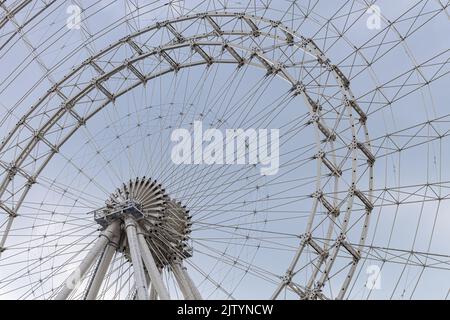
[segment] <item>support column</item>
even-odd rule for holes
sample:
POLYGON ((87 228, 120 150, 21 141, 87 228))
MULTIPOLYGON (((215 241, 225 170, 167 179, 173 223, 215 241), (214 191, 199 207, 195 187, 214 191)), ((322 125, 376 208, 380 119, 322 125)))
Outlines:
MULTIPOLYGON (((155 291, 155 286, 152 284, 151 283, 150 277, 148 273, 149 272, 145 273, 148 290, 149 300, 157 300, 158 296, 156 290, 155 291)), ((144 260, 144 265, 145 263, 145 258, 144 260)))
MULTIPOLYGON (((149 272, 145 273, 146 277, 147 285, 148 290, 149 300, 157 300, 157 293, 155 289, 155 286, 151 284, 150 275, 149 277, 148 273, 149 272)), ((144 264, 145 266, 145 262, 144 260, 144 264)))
POLYGON ((129 247, 131 257, 133 266, 134 274, 135 284, 137 295, 138 300, 148 300, 148 292, 143 265, 140 247, 139 246, 139 241, 137 235, 137 227, 134 218, 127 216, 125 219, 125 225, 129 247))
POLYGON ((63 285, 63 287, 56 297, 55 300, 64 300, 68 298, 68 297, 75 287, 76 282, 79 282, 84 276, 91 266, 95 259, 101 252, 107 244, 119 230, 120 223, 119 221, 115 221, 108 226, 100 235, 98 239, 94 245, 90 250, 78 267, 66 280, 63 285))
POLYGON ((190 287, 188 282, 185 277, 180 264, 179 262, 176 262, 172 264, 172 269, 180 289, 186 301, 187 300, 195 300, 195 297, 190 287))
POLYGON ((196 300, 203 300, 199 291, 192 280, 187 271, 187 269, 185 266, 181 265, 181 268, 184 276, 192 292, 195 299, 196 300))
POLYGON ((158 297, 157 292, 154 285, 152 284, 151 283, 150 292, 150 300, 157 300, 158 297))
POLYGON ((141 228, 138 225, 138 237, 143 259, 149 275, 152 288, 154 287, 161 300, 169 300, 170 298, 167 288, 166 288, 162 279, 161 274, 156 264, 149 248, 146 240, 141 228))
POLYGON ((98 293, 107 271, 110 265, 115 252, 117 247, 120 234, 119 232, 116 232, 111 240, 106 246, 105 251, 102 256, 97 269, 94 275, 86 296, 86 300, 96 300, 98 293))

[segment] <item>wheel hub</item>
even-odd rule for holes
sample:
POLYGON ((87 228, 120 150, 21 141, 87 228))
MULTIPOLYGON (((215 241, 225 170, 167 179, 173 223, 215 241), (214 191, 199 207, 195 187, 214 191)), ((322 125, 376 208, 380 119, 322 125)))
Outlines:
MULTIPOLYGON (((119 220, 124 221, 127 216, 133 217, 142 229, 148 245, 158 267, 163 268, 169 265, 174 261, 179 260, 179 261, 192 256, 192 246, 190 245, 191 221, 191 216, 185 206, 171 198, 167 195, 161 185, 157 181, 142 177, 123 183, 121 187, 116 189, 105 202, 106 206, 94 211, 94 220, 100 225, 102 230, 115 221, 119 220)), ((123 253, 129 260, 130 257, 127 238, 124 224, 122 223, 120 239, 117 250, 123 253)))

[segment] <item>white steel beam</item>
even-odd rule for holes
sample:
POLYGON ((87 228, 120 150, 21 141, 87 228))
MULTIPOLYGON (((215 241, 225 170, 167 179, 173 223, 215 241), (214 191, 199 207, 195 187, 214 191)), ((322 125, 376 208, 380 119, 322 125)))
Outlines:
POLYGON ((157 292, 154 285, 152 284, 151 283, 150 290, 150 300, 157 300, 158 297, 157 292))
POLYGON ((108 243, 102 256, 96 271, 94 275, 86 296, 86 300, 96 300, 98 293, 107 271, 110 265, 116 249, 120 234, 119 232, 116 232, 110 242, 108 243))
POLYGON ((152 288, 154 288, 161 300, 169 300, 170 298, 168 291, 164 284, 163 280, 162 280, 160 272, 156 264, 149 248, 146 240, 141 228, 138 225, 138 238, 144 263, 150 277, 150 281, 152 285, 152 288))
POLYGON ((110 241, 113 237, 118 231, 120 225, 119 221, 115 221, 108 226, 104 231, 102 231, 98 239, 94 245, 90 250, 78 267, 66 280, 63 285, 63 287, 56 297, 56 300, 64 300, 68 298, 68 297, 75 287, 74 281, 78 282, 82 279, 85 274, 90 268, 95 259, 110 241))
POLYGON ((148 300, 148 291, 145 276, 143 264, 139 242, 137 234, 137 229, 135 219, 129 216, 125 217, 125 226, 129 247, 134 272, 135 286, 137 292, 137 296, 138 300, 148 300))
POLYGON ((179 287, 186 301, 187 300, 195 300, 195 297, 192 291, 186 278, 185 277, 180 264, 179 262, 176 262, 172 264, 172 270, 173 272, 179 287))
POLYGON ((194 296, 195 300, 202 300, 201 294, 189 275, 185 266, 181 265, 181 268, 184 276, 194 296))

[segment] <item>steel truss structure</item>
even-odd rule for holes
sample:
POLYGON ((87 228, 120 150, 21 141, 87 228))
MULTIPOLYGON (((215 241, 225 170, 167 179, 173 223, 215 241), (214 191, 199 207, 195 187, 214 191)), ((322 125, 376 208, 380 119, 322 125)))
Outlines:
MULTIPOLYGON (((442 203, 449 199, 448 178, 443 169, 449 114, 436 111, 435 100, 445 100, 445 94, 435 99, 430 86, 448 82, 450 52, 447 45, 418 61, 406 40, 435 23, 446 19, 449 3, 416 1, 391 20, 379 16, 384 27, 354 44, 353 26, 365 25, 366 10, 379 2, 344 1, 334 9, 326 8, 323 1, 289 1, 278 8, 274 1, 250 1, 248 5, 210 0, 191 4, 176 1, 162 4, 122 1, 122 20, 114 22, 95 20, 118 2, 85 4, 80 1, 19 1, 1 4, 0 60, 7 65, 0 81, 0 95, 6 97, 0 149, 0 271, 0 295, 42 299, 186 299, 250 297, 244 287, 264 288, 265 298, 336 299, 373 296, 372 290, 365 291, 364 271, 368 264, 378 266, 394 284, 387 297, 427 295, 417 289, 426 270, 440 272, 448 271, 449 255, 432 249, 442 203), (211 127, 281 127, 280 173, 272 177, 259 175, 253 166, 187 167, 171 165, 169 132, 179 127, 192 127, 193 120, 202 120, 211 127), (426 182, 400 184, 401 154, 410 152, 415 159, 422 148, 426 149, 426 182), (69 40, 74 31, 64 27, 50 32, 59 12, 70 5, 81 7, 80 40, 69 40), (402 219, 401 208, 415 206, 419 212, 411 247, 401 241, 407 231, 397 230, 397 219, 402 219), (426 117, 396 119, 390 108, 402 110, 419 96, 423 99, 426 117), (391 74, 385 65, 400 64, 397 50, 411 63, 391 74), (427 219, 433 220, 430 237, 421 239, 420 224, 427 219), (44 73, 27 83, 29 74, 44 73), (400 265, 402 270, 395 272, 387 265, 400 265), (39 26, 50 27, 40 35, 39 26), (280 263, 270 260, 271 251, 280 263), (393 124, 385 120, 390 111, 393 124), (10 56, 25 50, 26 55, 10 56), (434 211, 434 218, 423 216, 434 211), (61 53, 52 52, 59 45, 61 53)), ((448 295, 448 286, 440 289, 448 295)))

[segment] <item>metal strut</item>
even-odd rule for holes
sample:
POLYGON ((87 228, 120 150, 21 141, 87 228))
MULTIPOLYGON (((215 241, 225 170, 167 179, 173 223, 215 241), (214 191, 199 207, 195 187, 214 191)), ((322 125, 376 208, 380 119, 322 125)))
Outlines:
POLYGON ((116 251, 117 243, 119 239, 119 233, 114 233, 113 238, 107 245, 103 254, 100 259, 101 259, 98 266, 86 295, 86 300, 96 300, 98 293, 107 271, 110 265, 115 252, 116 251))
POLYGON ((137 229, 135 219, 129 216, 125 217, 125 227, 129 246, 131 258, 133 266, 134 273, 135 285, 137 293, 137 298, 140 300, 148 300, 148 293, 147 284, 146 284, 142 258, 137 235, 137 229))
POLYGON ((181 262, 176 261, 172 265, 172 269, 178 284, 183 295, 186 300, 201 300, 202 298, 198 290, 187 272, 187 269, 183 266, 182 266, 181 262))
POLYGON ((118 233, 120 225, 119 221, 115 221, 109 225, 106 229, 102 231, 98 239, 95 244, 88 253, 78 267, 65 281, 61 290, 56 297, 56 300, 64 300, 68 298, 68 297, 76 286, 84 276, 86 272, 90 269, 95 259, 102 251, 109 242, 113 239, 114 235, 118 233))
POLYGON ((172 270, 176 279, 176 280, 185 300, 195 300, 194 294, 193 293, 186 279, 185 278, 183 273, 181 269, 181 265, 177 262, 176 262, 172 264, 172 270))
POLYGON ((138 239, 142 254, 142 257, 149 276, 151 285, 159 296, 161 300, 169 300, 170 298, 168 291, 163 282, 161 275, 148 246, 147 242, 142 232, 142 229, 138 225, 138 239))

